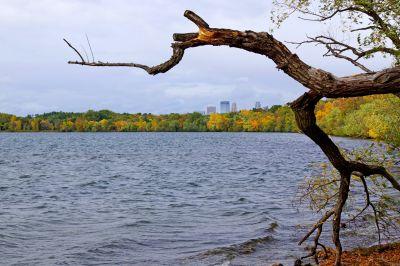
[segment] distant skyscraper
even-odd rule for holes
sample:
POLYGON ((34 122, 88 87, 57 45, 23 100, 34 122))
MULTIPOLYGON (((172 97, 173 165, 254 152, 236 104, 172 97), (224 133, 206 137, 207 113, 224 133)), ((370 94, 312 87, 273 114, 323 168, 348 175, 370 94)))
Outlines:
POLYGON ((230 102, 228 101, 221 101, 220 104, 220 113, 229 113, 230 111, 230 102))
POLYGON ((237 106, 236 102, 233 102, 231 108, 231 112, 237 112, 237 106))
POLYGON ((214 106, 208 106, 207 109, 207 113, 206 111, 207 115, 211 114, 216 113, 216 107, 214 106))
POLYGON ((255 109, 261 109, 261 104, 258 100, 255 104, 255 109))

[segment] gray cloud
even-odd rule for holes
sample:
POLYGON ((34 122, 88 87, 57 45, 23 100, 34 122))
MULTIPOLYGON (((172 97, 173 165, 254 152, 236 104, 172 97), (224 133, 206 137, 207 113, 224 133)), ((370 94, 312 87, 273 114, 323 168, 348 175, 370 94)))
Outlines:
MULTIPOLYGON (((249 108, 258 100, 267 105, 286 103, 305 91, 301 86, 277 70, 271 62, 260 56, 224 47, 204 47, 193 49, 187 52, 181 64, 167 74, 152 77, 137 69, 111 69, 89 68, 67 65, 66 61, 77 57, 61 40, 65 37, 75 44, 86 46, 85 33, 89 35, 97 59, 115 61, 133 61, 148 64, 156 64, 170 57, 171 34, 175 32, 189 32, 195 30, 194 26, 182 16, 184 9, 192 9, 204 17, 211 26, 266 31, 271 27, 269 20, 271 8, 270 1, 238 1, 233 4, 228 0, 179 1, 167 0, 140 1, 136 0, 58 0, 14 1, 0 0, 0 44, 1 48, 0 75, 0 111, 22 115, 56 110, 75 111, 106 108, 120 112, 151 112, 155 113, 186 112, 203 109, 210 104, 217 105, 220 100, 235 100, 241 108, 249 108)), ((354 72, 354 68, 346 62, 322 58, 322 49, 317 47, 307 47, 296 51, 306 62, 341 75, 354 72)), ((320 26, 309 22, 290 21, 274 34, 282 40, 303 40, 305 35, 324 31, 320 26)), ((382 59, 373 64, 381 65, 382 59)))

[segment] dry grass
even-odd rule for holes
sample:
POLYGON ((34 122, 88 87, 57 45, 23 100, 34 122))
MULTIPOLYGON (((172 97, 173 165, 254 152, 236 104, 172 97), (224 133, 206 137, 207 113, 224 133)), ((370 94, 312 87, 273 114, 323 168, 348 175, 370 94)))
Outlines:
MULTIPOLYGON (((367 248, 360 248, 349 251, 344 251, 342 261, 344 266, 400 266, 400 243, 394 243, 378 246, 374 246, 367 248)), ((320 261, 320 265, 327 266, 334 265, 335 256, 333 251, 331 249, 329 252, 328 258, 320 261)), ((324 256, 321 252, 320 257, 324 256)))

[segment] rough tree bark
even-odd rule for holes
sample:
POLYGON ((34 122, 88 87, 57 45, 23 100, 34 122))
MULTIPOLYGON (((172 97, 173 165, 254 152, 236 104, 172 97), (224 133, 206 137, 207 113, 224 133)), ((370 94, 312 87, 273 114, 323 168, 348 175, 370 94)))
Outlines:
POLYGON ((351 76, 337 77, 331 73, 308 65, 292 52, 281 42, 274 38, 271 34, 264 32, 242 31, 227 29, 212 28, 200 17, 191 11, 186 11, 183 15, 199 27, 198 32, 192 33, 174 34, 172 46, 173 54, 169 60, 159 65, 151 67, 142 64, 128 63, 86 62, 76 49, 65 40, 68 45, 80 56, 81 61, 69 61, 70 64, 99 67, 132 67, 141 68, 151 75, 167 72, 179 63, 183 57, 186 49, 207 45, 218 46, 227 46, 241 49, 265 56, 275 62, 277 68, 281 70, 310 90, 291 104, 299 129, 310 138, 321 148, 332 164, 341 173, 340 186, 336 206, 317 222, 299 244, 301 244, 306 240, 317 230, 314 246, 321 245, 318 240, 322 230, 322 225, 333 216, 332 227, 332 238, 337 250, 336 265, 341 265, 342 248, 340 238, 341 215, 348 196, 352 173, 356 173, 364 178, 373 175, 380 175, 388 180, 395 189, 400 191, 400 185, 396 180, 385 168, 346 160, 338 148, 325 132, 316 125, 315 106, 322 97, 331 98, 352 97, 379 94, 400 93, 400 67, 393 67, 377 72, 369 72, 351 76))

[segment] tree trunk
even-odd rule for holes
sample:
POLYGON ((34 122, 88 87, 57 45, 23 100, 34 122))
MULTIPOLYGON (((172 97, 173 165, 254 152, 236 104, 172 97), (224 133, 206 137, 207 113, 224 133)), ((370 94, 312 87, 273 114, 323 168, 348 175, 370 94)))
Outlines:
POLYGON ((340 183, 338 199, 335 207, 335 211, 332 224, 332 238, 334 245, 335 243, 337 253, 336 258, 335 265, 337 266, 341 266, 342 246, 340 240, 341 217, 342 212, 345 204, 347 200, 349 192, 350 180, 351 174, 349 173, 341 173, 341 179, 340 183))

